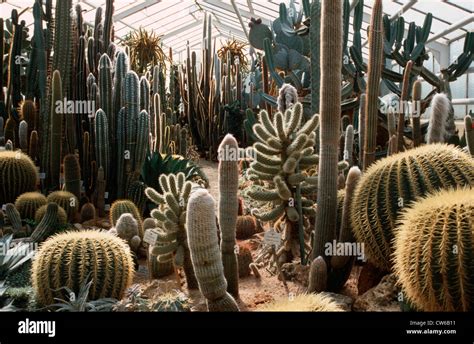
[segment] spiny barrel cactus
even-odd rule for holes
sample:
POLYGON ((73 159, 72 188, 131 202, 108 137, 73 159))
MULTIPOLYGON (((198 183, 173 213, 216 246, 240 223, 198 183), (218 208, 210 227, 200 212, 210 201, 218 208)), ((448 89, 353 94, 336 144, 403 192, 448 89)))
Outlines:
POLYGON ((126 241, 130 247, 132 251, 137 251, 141 243, 141 240, 138 234, 138 224, 137 220, 132 216, 134 215, 127 213, 123 213, 119 218, 115 227, 115 229, 117 236, 126 241))
POLYGON ((224 274, 224 269, 218 243, 217 230, 215 216, 215 201, 207 190, 202 189, 195 192, 190 196, 186 217, 188 239, 192 262, 199 285, 199 289, 206 299, 209 311, 239 311, 238 306, 234 299, 227 291, 227 284, 224 274))
POLYGON ((78 198, 73 194, 67 191, 57 191, 50 193, 47 197, 47 201, 56 203, 66 211, 69 221, 74 221, 75 218, 79 210, 79 206, 80 206, 78 198))
POLYGON ((316 294, 300 294, 293 297, 284 297, 262 305, 258 307, 257 311, 276 312, 339 312, 343 311, 339 304, 332 298, 329 295, 322 293, 316 294))
POLYGON ((236 238, 240 240, 244 240, 248 239, 257 233, 257 223, 255 217, 250 215, 243 215, 237 217, 236 230, 236 238))
POLYGON ((32 284, 40 304, 47 305, 52 304, 55 298, 66 298, 64 289, 59 289, 66 286, 77 293, 82 282, 91 274, 93 282, 89 294, 89 299, 93 300, 101 298, 112 298, 121 299, 132 281, 134 273, 134 264, 128 245, 122 240, 107 233, 92 231, 64 232, 53 237, 42 244, 32 265, 32 284))
POLYGON ((95 207, 93 203, 87 202, 89 203, 85 203, 81 208, 80 215, 80 222, 83 223, 87 221, 95 219, 96 215, 95 207))
POLYGON ((23 193, 35 190, 38 179, 38 174, 35 166, 31 159, 27 155, 20 152, 8 151, 0 151, 0 205, 15 202, 16 198, 23 193))
MULTIPOLYGON (((61 207, 59 205, 56 216, 58 226, 66 225, 68 221, 67 214, 65 210, 61 207)), ((44 217, 46 213, 48 208, 48 204, 47 204, 38 208, 35 214, 34 219, 36 224, 40 223, 44 217)))
POLYGON ((227 291, 235 297, 238 297, 238 272, 237 257, 235 252, 236 240, 236 224, 239 204, 238 197, 238 191, 239 169, 238 164, 239 148, 236 140, 230 133, 223 138, 218 150, 219 165, 218 170, 219 197, 218 210, 218 217, 221 234, 221 245, 222 259, 224 267, 224 273, 228 284, 227 291))
POLYGON ((186 232, 186 215, 189 197, 192 187, 192 183, 185 180, 184 172, 176 175, 172 174, 160 176, 159 181, 163 193, 159 193, 152 188, 147 188, 145 191, 146 196, 159 207, 151 212, 151 216, 158 221, 159 234, 156 245, 151 250, 150 259, 157 259, 159 263, 167 264, 173 258, 175 267, 183 267, 186 276, 187 284, 189 289, 197 289, 198 285, 191 260, 186 232))
POLYGON ((18 210, 20 214, 22 219, 35 219, 35 214, 38 208, 42 206, 47 204, 47 200, 45 196, 38 192, 29 192, 21 194, 15 201, 15 206, 18 210))
POLYGON ((473 262, 474 252, 474 189, 466 187, 455 190, 442 190, 417 201, 412 207, 403 212, 394 243, 394 270, 407 297, 418 309, 425 311, 474 311, 474 266, 473 262))
POLYGON ((474 160, 468 155, 455 147, 442 144, 432 144, 423 146, 390 156, 377 162, 364 173, 356 188, 351 210, 351 221, 356 240, 365 244, 366 255, 373 264, 381 269, 389 270, 391 266, 390 257, 392 253, 392 242, 400 212, 418 197, 423 196, 438 189, 466 185, 474 185, 474 160))
POLYGON ((137 220, 138 224, 139 234, 140 238, 143 238, 143 227, 141 214, 135 204, 129 200, 116 200, 112 205, 110 209, 110 222, 114 227, 117 223, 117 222, 121 215, 125 213, 129 213, 137 220))

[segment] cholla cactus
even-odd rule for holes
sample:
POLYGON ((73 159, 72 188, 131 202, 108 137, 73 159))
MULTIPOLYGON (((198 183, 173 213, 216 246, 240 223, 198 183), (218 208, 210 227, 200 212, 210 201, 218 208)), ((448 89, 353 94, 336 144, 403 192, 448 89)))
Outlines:
POLYGON ((184 172, 176 174, 160 175, 159 181, 163 193, 159 193, 151 187, 145 189, 145 193, 150 200, 159 206, 150 213, 158 222, 159 233, 156 245, 150 249, 150 259, 156 259, 160 262, 164 263, 174 259, 174 263, 176 267, 183 267, 186 275, 187 284, 189 289, 197 289, 198 286, 191 261, 188 245, 185 226, 186 222, 186 213, 188 200, 192 187, 192 183, 185 180, 184 172))

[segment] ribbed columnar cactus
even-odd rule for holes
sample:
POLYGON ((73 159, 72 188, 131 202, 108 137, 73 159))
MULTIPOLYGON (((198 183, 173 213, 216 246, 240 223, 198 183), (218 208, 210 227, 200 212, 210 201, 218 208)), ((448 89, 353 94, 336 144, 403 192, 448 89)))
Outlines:
MULTIPOLYGON (((73 16, 72 0, 56 0, 55 15, 54 24, 55 28, 54 37, 54 46, 53 51, 54 51, 52 63, 52 70, 54 71, 58 70, 62 78, 62 88, 66 96, 70 95, 69 93, 71 77, 72 60, 73 48, 72 44, 73 32, 72 28, 73 16)), ((54 106, 54 102, 52 102, 50 106, 54 106)))
POLYGON ((145 194, 146 184, 140 181, 133 181, 128 188, 127 193, 127 198, 131 200, 137 207, 141 215, 142 214, 143 214, 145 210, 146 206, 147 198, 145 194))
POLYGON ((115 114, 113 110, 112 93, 113 86, 112 83, 112 62, 107 54, 102 54, 99 60, 99 66, 98 81, 100 96, 100 108, 105 112, 109 125, 109 132, 113 139, 114 128, 115 122, 115 114))
POLYGON ((375 0, 373 4, 368 36, 369 38, 369 58, 367 78, 366 106, 365 111, 366 116, 365 120, 364 137, 364 154, 363 165, 365 171, 375 160, 376 140, 379 103, 381 73, 384 61, 383 48, 383 29, 382 18, 383 14, 382 7, 382 0, 375 0))
POLYGON ((110 221, 113 226, 115 226, 118 220, 122 214, 126 213, 130 213, 136 219, 138 223, 139 233, 140 238, 143 238, 143 221, 140 212, 134 203, 129 200, 116 200, 112 205, 110 209, 110 221))
POLYGON ((38 159, 39 149, 39 140, 38 133, 36 130, 32 130, 30 135, 28 151, 28 154, 35 163, 38 159))
POLYGON ((449 114, 451 104, 450 101, 446 95, 442 93, 439 93, 434 96, 430 104, 431 112, 428 128, 426 136, 426 141, 428 144, 435 143, 441 143, 445 142, 446 136, 450 135, 446 131, 446 125, 449 114))
POLYGON ((31 159, 26 155, 20 152, 6 151, 0 151, 0 205, 15 202, 16 198, 25 192, 34 191, 38 180, 38 174, 35 166, 31 159))
POLYGON ((29 219, 34 220, 37 209, 44 205, 46 205, 47 201, 46 197, 42 194, 38 192, 27 192, 22 194, 17 198, 15 202, 15 206, 18 210, 20 214, 22 219, 29 219))
POLYGON ((237 256, 235 251, 236 243, 236 225, 239 205, 238 196, 239 172, 239 148, 236 140, 231 134, 227 134, 223 139, 218 149, 218 157, 219 161, 218 172, 219 198, 218 209, 218 217, 221 234, 221 244, 222 259, 224 267, 224 274, 228 285, 226 290, 236 298, 239 294, 237 256))
POLYGON ((474 311, 474 266, 473 262, 474 250, 474 188, 460 188, 456 190, 442 190, 417 201, 400 216, 400 223, 394 243, 394 271, 400 282, 402 289, 409 300, 419 309, 423 311, 474 311))
POLYGON ((97 165, 98 167, 102 167, 104 170, 104 177, 106 181, 109 175, 110 171, 110 153, 109 130, 109 123, 105 112, 101 109, 96 111, 95 120, 95 150, 97 165))
POLYGON ((320 0, 314 0, 311 2, 310 13, 311 22, 309 36, 310 34, 310 46, 311 52, 310 56, 311 60, 311 113, 314 114, 319 113, 320 95, 320 71, 321 67, 320 56, 320 40, 321 18, 321 7, 320 0))
POLYGON ((79 199, 75 195, 70 192, 66 191, 57 191, 50 193, 47 197, 47 201, 56 203, 65 210, 68 216, 68 221, 74 221, 77 214, 79 210, 79 199))
POLYGON ((416 147, 420 145, 422 141, 421 132, 420 120, 421 116, 421 103, 420 105, 421 98, 421 94, 422 84, 420 80, 416 80, 413 84, 412 97, 412 111, 411 115, 412 121, 412 128, 413 134, 412 136, 414 147, 416 147))
POLYGON ((69 154, 64 157, 63 165, 64 171, 65 188, 63 189, 70 192, 75 195, 77 199, 81 199, 81 171, 79 162, 77 156, 74 154, 69 154))
MULTIPOLYGON (((57 221, 54 225, 62 226, 67 224, 68 220, 66 212, 63 208, 58 206, 57 208, 58 209, 54 211, 54 217, 57 221)), ((41 222, 48 212, 49 207, 51 209, 50 204, 57 204, 53 202, 51 202, 38 208, 35 214, 35 215, 34 219, 36 224, 42 223, 41 222)), ((45 230, 51 231, 55 230, 54 229, 54 228, 48 228, 45 230)), ((48 222, 48 226, 52 224, 48 222)))
POLYGON ((338 156, 338 148, 340 121, 341 77, 342 59, 342 3, 338 1, 323 0, 321 12, 321 79, 320 102, 320 142, 317 205, 315 231, 312 254, 314 258, 321 256, 325 257, 324 251, 325 244, 336 237, 338 156))
POLYGON ((369 260, 380 269, 389 270, 391 266, 390 257, 392 253, 392 240, 397 229, 397 223, 400 212, 418 197, 423 196, 438 189, 466 185, 474 185, 474 161, 469 155, 454 147, 441 144, 432 144, 423 146, 387 157, 377 162, 364 173, 356 189, 351 210, 351 219, 353 230, 357 241, 365 243, 365 250, 369 260))
POLYGON ((191 260, 186 232, 186 217, 189 197, 192 186, 192 182, 186 181, 184 173, 179 173, 176 175, 172 174, 168 175, 161 175, 159 179, 160 185, 163 193, 159 193, 152 188, 146 188, 145 193, 150 200, 159 206, 151 212, 152 217, 158 221, 158 226, 160 233, 156 244, 151 250, 150 259, 156 259, 161 263, 166 264, 166 262, 174 259, 174 265, 177 267, 183 267, 186 277, 187 284, 189 289, 197 289, 198 285, 191 260))
POLYGON ((123 88, 125 77, 129 70, 129 60, 127 55, 124 51, 120 51, 117 55, 115 63, 114 82, 113 92, 114 114, 117 114, 124 105, 124 98, 123 96, 125 91, 123 88))
POLYGON ((11 226, 13 234, 20 232, 22 229, 22 225, 20 213, 19 213, 14 204, 8 202, 5 206, 5 214, 7 217, 11 226))
POLYGON ((148 80, 144 75, 140 79, 140 110, 144 110, 148 113, 150 113, 150 84, 148 80))
POLYGON ((344 146, 343 159, 348 162, 349 166, 353 166, 353 156, 354 136, 354 129, 352 125, 348 125, 346 128, 344 146))
POLYGON ((135 154, 137 138, 137 122, 140 111, 140 95, 139 80, 137 74, 130 70, 126 75, 124 85, 125 108, 126 124, 126 150, 128 154, 128 159, 126 159, 126 172, 129 177, 134 172, 132 166, 134 159, 133 155, 135 154))
POLYGON ((231 295, 226 291, 227 287, 221 255, 219 248, 215 215, 215 204, 214 200, 207 190, 197 190, 190 196, 186 217, 188 239, 192 262, 198 282, 200 291, 206 299, 209 311, 238 311, 239 309, 237 304, 231 295))
POLYGON ((24 120, 22 120, 19 125, 18 133, 19 141, 18 139, 19 147, 23 152, 27 153, 28 149, 28 123, 24 120))
POLYGON ((139 114, 136 123, 136 132, 135 136, 136 138, 134 155, 133 153, 132 158, 132 170, 139 174, 140 174, 142 166, 145 160, 148 149, 149 141, 149 129, 150 121, 149 117, 148 112, 143 110, 139 114))
POLYGON ((474 126, 472 120, 472 116, 468 115, 464 118, 465 130, 465 134, 467 146, 468 150, 473 157, 474 157, 474 126))
POLYGON ((125 184, 126 179, 125 170, 126 158, 130 160, 130 154, 127 150, 126 119, 126 114, 125 107, 122 107, 119 111, 117 117, 117 122, 116 143, 117 147, 116 152, 117 184, 117 198, 123 198, 125 195, 125 184))
POLYGON ((61 225, 61 216, 59 216, 59 209, 62 209, 55 203, 51 202, 44 206, 37 210, 40 211, 44 207, 44 214, 41 218, 32 234, 31 233, 30 239, 34 242, 38 243, 42 242, 48 238, 57 228, 60 223, 61 225))
POLYGON ((50 140, 49 145, 49 162, 50 162, 48 179, 52 190, 57 190, 59 187, 60 170, 61 160, 62 132, 62 128, 63 116, 59 110, 62 108, 57 106, 57 102, 63 102, 63 96, 61 76, 59 71, 55 70, 52 77, 52 87, 50 121, 49 136, 50 140))
POLYGON ((48 305, 54 302, 54 298, 66 299, 65 290, 60 288, 66 286, 78 295, 80 284, 88 277, 92 278, 93 283, 89 292, 89 301, 101 298, 112 298, 121 299, 132 281, 134 273, 134 264, 128 245, 122 240, 107 233, 95 231, 81 231, 77 232, 69 232, 57 235, 49 239, 40 248, 32 265, 32 282, 39 304, 48 305))

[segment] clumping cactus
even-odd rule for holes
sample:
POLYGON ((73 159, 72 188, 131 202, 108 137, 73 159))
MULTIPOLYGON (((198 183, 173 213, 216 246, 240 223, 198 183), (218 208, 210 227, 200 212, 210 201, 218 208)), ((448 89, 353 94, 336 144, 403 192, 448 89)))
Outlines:
POLYGON ((22 194, 17 198, 15 202, 15 206, 18 210, 20 214, 22 219, 29 219, 33 220, 35 218, 35 214, 38 208, 42 206, 47 204, 47 200, 45 196, 38 192, 28 192, 22 194))
POLYGON ((327 294, 323 293, 319 293, 317 294, 300 294, 293 297, 284 297, 262 305, 257 308, 258 311, 273 312, 339 312, 344 311, 338 303, 327 294))
POLYGON ((79 199, 75 195, 70 192, 66 191, 57 191, 50 193, 47 197, 47 201, 56 203, 65 210, 69 221, 74 221, 79 210, 79 199))
POLYGON ((194 192, 191 196, 189 200, 186 216, 187 230, 188 239, 192 262, 200 290, 206 299, 209 311, 238 311, 239 309, 237 304, 233 297, 227 292, 227 284, 224 274, 224 269, 221 258, 221 253, 219 249, 215 216, 215 202, 211 195, 205 190, 201 189, 194 192))
POLYGON ((218 217, 221 235, 221 247, 222 259, 224 267, 224 274, 227 281, 227 291, 235 297, 238 297, 238 270, 236 250, 236 226, 239 203, 238 198, 238 190, 239 170, 238 163, 239 149, 237 141, 231 134, 227 134, 222 141, 218 149, 218 156, 219 160, 218 171, 219 199, 218 208, 218 217))
MULTIPOLYGON (((66 225, 68 221, 67 213, 66 212, 63 208, 59 206, 57 212, 56 216, 57 218, 57 225, 60 226, 66 225)), ((36 224, 40 223, 44 217, 46 213, 48 208, 48 204, 47 204, 38 208, 35 214, 35 215, 34 219, 36 224)))
POLYGON ((136 252, 141 244, 141 240, 138 234, 138 224, 137 220, 133 216, 133 215, 128 213, 124 213, 118 219, 115 227, 115 231, 118 237, 126 241, 130 247, 132 251, 136 252))
POLYGON ((89 203, 85 203, 81 208, 80 215, 80 222, 83 223, 87 221, 94 220, 96 216, 96 214, 95 207, 93 203, 87 202, 89 203))
POLYGON ((116 200, 112 205, 110 211, 110 221, 113 226, 116 226, 118 220, 122 214, 126 213, 130 213, 135 219, 138 223, 139 235, 142 240, 143 236, 143 229, 142 218, 140 212, 136 206, 132 201, 128 200, 116 200))
POLYGON ((356 188, 351 208, 351 221, 353 231, 358 242, 364 243, 367 257, 377 267, 384 270, 390 270, 391 266, 390 257, 392 253, 392 242, 397 226, 398 217, 401 211, 417 198, 439 189, 467 185, 474 185, 474 160, 467 154, 455 147, 442 144, 432 144, 423 146, 390 156, 375 163, 363 174, 356 188))
POLYGON ((32 160, 27 155, 20 152, 8 151, 0 151, 0 205, 15 202, 16 198, 23 193, 35 190, 38 179, 38 174, 35 166, 32 160))
POLYGON ((157 268, 166 271, 170 261, 177 267, 183 267, 186 277, 187 284, 189 289, 197 289, 198 285, 191 260, 186 232, 186 216, 189 196, 192 188, 192 183, 186 180, 184 173, 173 174, 160 176, 159 181, 163 193, 161 194, 152 188, 147 188, 145 191, 146 196, 153 202, 159 206, 151 212, 151 216, 158 221, 159 234, 156 245, 150 248, 150 255, 149 259, 158 260, 157 268), (164 264, 162 268, 158 266, 164 264))
POLYGON ((435 143, 441 143, 446 142, 446 138, 450 135, 446 132, 446 126, 448 118, 451 105, 450 101, 446 94, 441 93, 435 95, 432 100, 430 105, 431 109, 431 114, 430 118, 427 132, 426 137, 426 141, 428 144, 435 143))
POLYGON ((32 283, 39 303, 43 305, 52 304, 56 298, 66 299, 66 292, 62 287, 67 287, 77 294, 80 284, 91 274, 93 283, 89 293, 89 301, 101 298, 112 298, 121 299, 132 281, 134 273, 134 265, 130 249, 124 241, 107 233, 95 231, 79 231, 59 234, 51 238, 41 245, 32 266, 32 283))
POLYGON ((455 190, 441 190, 418 200, 412 207, 407 209, 400 217, 400 224, 394 243, 394 269, 403 290, 410 302, 414 304, 417 309, 424 311, 474 311, 474 267, 473 263, 474 243, 474 189, 466 187, 455 190))
POLYGON ((297 103, 298 101, 298 95, 296 89, 290 84, 283 84, 279 91, 279 94, 277 99, 278 109, 279 112, 283 113, 293 105, 297 103))
POLYGON ((244 240, 248 239, 257 233, 258 229, 257 228, 257 223, 255 217, 251 215, 243 215, 237 217, 236 230, 236 238, 240 240, 244 240))

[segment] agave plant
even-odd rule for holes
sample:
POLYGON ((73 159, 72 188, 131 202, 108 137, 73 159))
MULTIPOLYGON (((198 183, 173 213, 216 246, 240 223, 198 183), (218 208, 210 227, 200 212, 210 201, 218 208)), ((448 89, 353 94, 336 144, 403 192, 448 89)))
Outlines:
POLYGON ((169 60, 162 48, 161 36, 158 35, 153 32, 149 32, 140 27, 138 30, 133 31, 128 34, 124 41, 125 45, 129 46, 130 50, 130 61, 131 69, 143 75, 151 66, 158 65, 165 66, 165 62, 169 60))
POLYGON ((88 300, 90 289, 94 280, 89 280, 90 273, 82 282, 77 296, 74 291, 67 287, 59 288, 67 292, 69 301, 58 298, 54 299, 59 302, 47 307, 57 312, 107 312, 112 310, 118 300, 111 298, 104 298, 91 301, 88 300))
POLYGON ((247 43, 241 42, 235 39, 230 39, 225 42, 217 52, 218 57, 222 60, 223 63, 228 63, 227 58, 228 52, 230 52, 231 62, 230 60, 231 65, 235 59, 238 58, 240 67, 243 71, 248 71, 248 62, 246 49, 248 45, 247 43))
POLYGON ((4 282, 8 275, 14 272, 33 257, 35 252, 31 249, 30 244, 26 243, 20 243, 11 248, 12 244, 13 235, 11 234, 0 238, 0 282, 4 282))
POLYGON ((189 181, 193 181, 204 187, 208 187, 209 181, 203 170, 194 162, 177 155, 163 155, 157 152, 153 152, 148 155, 142 167, 141 178, 144 183, 149 187, 151 187, 161 193, 162 191, 158 181, 161 174, 177 174, 181 172, 185 174, 185 179, 189 181))

